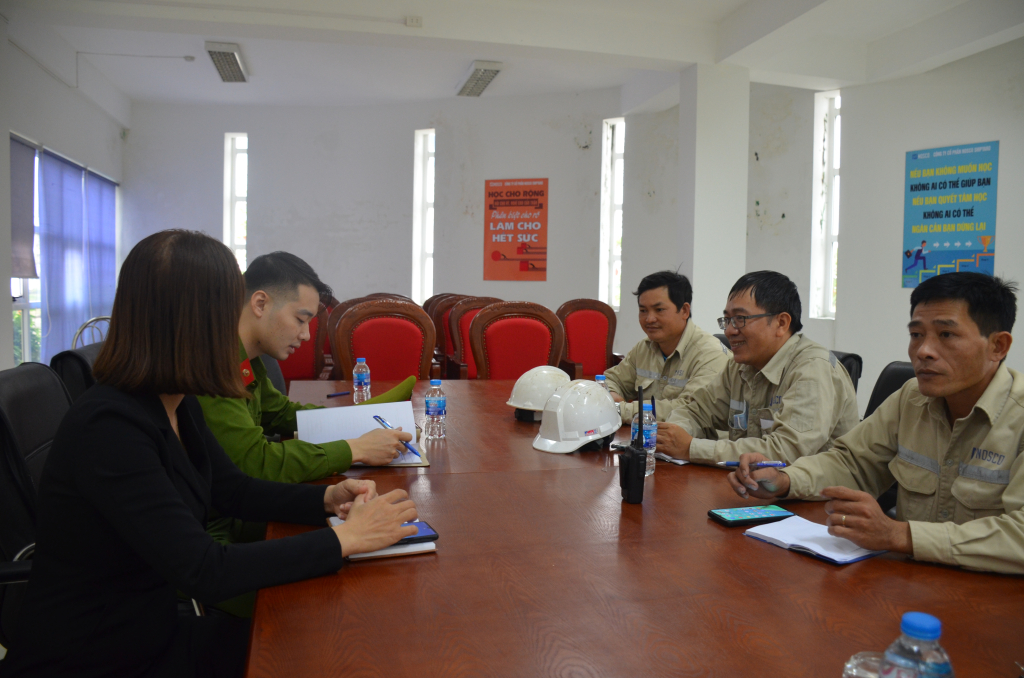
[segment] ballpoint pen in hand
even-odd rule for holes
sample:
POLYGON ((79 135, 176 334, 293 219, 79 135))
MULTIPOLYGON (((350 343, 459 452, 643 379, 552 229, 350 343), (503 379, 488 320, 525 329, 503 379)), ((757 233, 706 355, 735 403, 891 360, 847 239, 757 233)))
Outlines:
MULTIPOLYGON (((378 415, 374 415, 373 418, 375 420, 383 427, 387 429, 394 430, 394 427, 382 417, 378 415)), ((405 447, 407 449, 414 454, 419 458, 422 459, 420 453, 414 448, 406 442, 402 441, 402 443, 405 447)))

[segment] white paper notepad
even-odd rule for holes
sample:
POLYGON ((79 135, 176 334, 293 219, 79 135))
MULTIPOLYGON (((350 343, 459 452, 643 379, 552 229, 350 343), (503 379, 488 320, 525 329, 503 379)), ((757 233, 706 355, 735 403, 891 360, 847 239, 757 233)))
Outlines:
POLYGON ((826 526, 808 521, 796 515, 781 521, 749 528, 744 534, 787 549, 805 553, 835 564, 847 564, 868 558, 885 552, 863 549, 847 539, 830 535, 826 526))
MULTIPOLYGON (((296 415, 298 427, 298 439, 315 444, 357 438, 370 431, 382 427, 373 417, 377 415, 385 419, 394 427, 415 435, 415 421, 410 401, 374 404, 298 411, 296 415)), ((393 466, 429 466, 428 462, 421 448, 414 441, 410 443, 421 455, 419 456, 406 450, 389 465, 393 466)))

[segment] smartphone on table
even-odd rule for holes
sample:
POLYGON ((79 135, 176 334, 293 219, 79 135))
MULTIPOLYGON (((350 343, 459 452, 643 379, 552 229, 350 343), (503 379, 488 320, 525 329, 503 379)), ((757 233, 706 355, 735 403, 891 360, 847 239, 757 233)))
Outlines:
POLYGON ((403 526, 415 526, 418 531, 416 534, 406 537, 398 541, 395 545, 401 545, 426 542, 435 541, 439 538, 438 534, 430 525, 423 521, 404 523, 403 526))
POLYGON ((772 522, 785 519, 794 515, 794 513, 774 505, 759 506, 717 509, 708 510, 708 515, 713 519, 727 526, 737 526, 758 524, 772 522))

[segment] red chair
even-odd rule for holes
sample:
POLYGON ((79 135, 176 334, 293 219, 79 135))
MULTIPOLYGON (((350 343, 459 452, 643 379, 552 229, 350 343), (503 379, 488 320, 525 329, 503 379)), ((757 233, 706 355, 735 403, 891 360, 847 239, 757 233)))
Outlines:
POLYGON ((574 378, 592 377, 617 364, 622 360, 622 356, 613 353, 613 346, 616 327, 616 316, 614 310, 608 305, 595 299, 577 299, 564 302, 555 314, 563 324, 566 342, 565 357, 561 362, 560 367, 574 378))
POLYGON ((336 358, 332 378, 349 380, 357 357, 365 357, 374 380, 403 380, 414 374, 419 380, 432 378, 434 335, 433 323, 422 308, 412 302, 390 299, 373 299, 360 302, 348 308, 341 317, 331 338, 333 351, 336 358))
POLYGON ((564 330, 560 321, 554 313, 541 305, 529 302, 502 302, 487 306, 472 320, 469 331, 471 348, 477 365, 478 379, 517 379, 529 369, 542 365, 558 366, 564 350, 564 330))
POLYGON ((438 301, 434 306, 431 315, 435 329, 436 352, 443 361, 454 352, 454 346, 448 330, 448 324, 451 308, 459 301, 468 295, 453 294, 438 301))
POLYGON ((439 293, 428 298, 423 302, 422 307, 429 315, 431 314, 433 305, 437 303, 440 299, 445 297, 450 296, 450 293, 439 293))
POLYGON ((320 304, 317 315, 309 321, 310 340, 302 343, 297 350, 285 360, 280 362, 281 371, 287 384, 294 380, 312 380, 321 378, 325 364, 325 356, 324 347, 327 334, 328 314, 325 306, 320 304))
POLYGON ((501 303, 501 299, 490 297, 467 297, 458 301, 450 310, 448 324, 448 333, 451 337, 454 349, 452 354, 447 356, 446 379, 477 379, 477 366, 470 349, 469 328, 472 321, 483 308, 495 303, 501 303))

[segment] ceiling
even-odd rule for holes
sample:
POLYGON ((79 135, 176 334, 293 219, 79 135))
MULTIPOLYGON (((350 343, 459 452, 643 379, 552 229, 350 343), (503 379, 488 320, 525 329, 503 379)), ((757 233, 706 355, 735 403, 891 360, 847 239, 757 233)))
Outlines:
POLYGON ((503 61, 505 68, 483 95, 489 97, 580 91, 656 81, 670 84, 675 74, 694 63, 727 63, 749 69, 751 80, 824 90, 915 74, 1024 35, 1024 0, 471 0, 195 0, 0 0, 0 15, 8 19, 8 39, 56 76, 87 94, 127 126, 132 101, 282 105, 358 105, 453 97, 475 59, 503 61), (252 78, 245 84, 221 83, 203 47, 206 39, 238 43, 252 78), (420 17, 421 27, 406 26, 406 17, 420 17))

